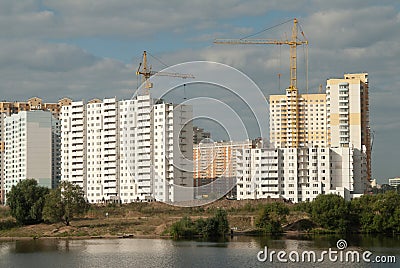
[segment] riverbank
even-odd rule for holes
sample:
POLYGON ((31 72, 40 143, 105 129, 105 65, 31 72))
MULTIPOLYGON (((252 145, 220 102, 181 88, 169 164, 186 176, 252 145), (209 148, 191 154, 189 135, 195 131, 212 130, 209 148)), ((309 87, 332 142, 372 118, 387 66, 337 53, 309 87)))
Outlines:
MULTIPOLYGON (((121 205, 93 206, 87 213, 80 218, 72 220, 69 227, 61 223, 53 224, 40 224, 23 226, 0 230, 0 239, 19 238, 17 239, 48 238, 122 238, 126 237, 153 238, 168 237, 166 231, 173 223, 186 216, 190 216, 192 219, 207 218, 213 215, 218 208, 223 208, 227 211, 230 228, 234 230, 235 234, 247 234, 254 230, 255 225, 255 221, 260 209, 264 204, 276 201, 271 199, 265 199, 261 200, 220 200, 208 205, 197 207, 178 207, 159 202, 143 203, 137 203, 121 205)), ((289 223, 294 222, 305 217, 302 213, 296 213, 289 216, 289 223)), ((5 217, 7 215, 4 211, 0 214, 3 215, 3 221, 12 219, 5 217)))

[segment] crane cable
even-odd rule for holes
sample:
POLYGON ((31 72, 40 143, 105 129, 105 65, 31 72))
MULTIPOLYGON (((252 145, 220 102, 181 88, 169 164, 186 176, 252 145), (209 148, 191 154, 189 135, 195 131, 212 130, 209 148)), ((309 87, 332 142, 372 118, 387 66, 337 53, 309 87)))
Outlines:
POLYGON ((257 35, 264 32, 272 29, 292 21, 294 20, 292 19, 285 21, 274 26, 269 27, 255 33, 241 38, 238 40, 241 40, 249 38, 257 35))

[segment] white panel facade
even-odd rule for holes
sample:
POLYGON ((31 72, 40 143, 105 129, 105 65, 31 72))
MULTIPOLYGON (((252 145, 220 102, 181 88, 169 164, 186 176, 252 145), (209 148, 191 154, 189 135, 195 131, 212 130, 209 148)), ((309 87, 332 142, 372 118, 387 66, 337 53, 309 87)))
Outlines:
POLYGON ((184 106, 176 108, 172 105, 158 101, 155 105, 148 94, 136 96, 133 100, 118 101, 114 98, 101 100, 93 100, 86 104, 82 102, 74 102, 69 106, 63 107, 60 115, 62 122, 62 179, 76 183, 82 186, 90 203, 113 202, 128 203, 132 202, 156 200, 170 202, 180 201, 183 196, 185 200, 193 199, 193 191, 192 168, 189 173, 180 171, 179 167, 184 166, 187 154, 192 157, 193 129, 191 124, 181 132, 183 127, 192 117, 191 108, 184 106), (185 191, 177 194, 175 185, 177 178, 179 185, 191 190, 189 194, 185 191), (181 149, 184 155, 180 155, 176 148, 176 141, 181 149))
POLYGON ((83 101, 78 101, 76 102, 72 102, 70 106, 62 106, 60 115, 61 125, 61 180, 65 180, 79 185, 84 189, 86 189, 86 106, 83 101))
POLYGON ((87 197, 90 203, 97 203, 107 201, 119 201, 119 196, 118 192, 119 186, 119 164, 117 160, 119 144, 118 109, 118 101, 114 98, 109 99, 104 99, 103 102, 94 102, 86 105, 86 135, 87 141, 86 148, 87 152, 86 163, 87 187, 87 197))
POLYGON ((278 198, 280 197, 294 202, 311 201, 316 198, 319 194, 338 193, 347 198, 352 198, 347 192, 353 194, 361 194, 360 190, 364 187, 362 178, 366 173, 366 162, 365 155, 354 149, 346 148, 302 147, 304 148, 258 148, 238 150, 237 167, 237 199, 278 198))
POLYGON ((5 198, 12 186, 25 179, 36 179, 39 185, 51 188, 55 186, 53 183, 59 178, 59 168, 57 159, 54 160, 55 152, 60 145, 56 144, 58 140, 55 136, 58 132, 58 126, 57 119, 53 118, 51 112, 45 111, 23 111, 5 118, 4 122, 5 126, 5 135, 4 178, 5 198))

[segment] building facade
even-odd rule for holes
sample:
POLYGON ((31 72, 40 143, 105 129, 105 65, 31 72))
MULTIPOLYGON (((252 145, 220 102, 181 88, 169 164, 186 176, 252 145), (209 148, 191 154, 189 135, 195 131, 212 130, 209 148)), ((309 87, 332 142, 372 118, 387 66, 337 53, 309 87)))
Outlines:
POLYGON ((287 90, 287 95, 271 95, 269 99, 270 105, 270 141, 275 147, 284 148, 295 148, 303 146, 329 146, 329 131, 327 125, 327 111, 326 94, 304 94, 294 95, 293 90, 287 90))
POLYGON ((390 178, 389 181, 389 185, 393 187, 398 187, 400 184, 400 178, 390 178))
POLYGON ((210 139, 211 137, 211 133, 206 131, 202 128, 195 126, 193 128, 193 144, 199 144, 201 142, 206 139, 210 139))
POLYGON ((364 185, 365 181, 361 179, 366 176, 366 164, 365 154, 358 154, 357 150, 349 148, 303 147, 296 148, 263 148, 243 149, 238 151, 237 170, 237 199, 279 198, 283 198, 294 202, 311 201, 321 194, 335 193, 340 195, 348 200, 355 196, 363 194, 364 185))
POLYGON ((60 177, 60 168, 58 154, 60 146, 60 141, 58 136, 60 129, 59 120, 55 119, 50 111, 21 111, 4 119, 4 184, 5 202, 12 186, 25 179, 36 179, 39 185, 52 188, 56 187, 60 177))
POLYGON ((195 189, 195 197, 199 200, 202 196, 206 197, 212 193, 217 195, 226 194, 233 186, 236 182, 236 170, 238 166, 237 161, 237 151, 243 149, 249 149, 255 146, 253 141, 249 140, 241 142, 232 141, 220 142, 214 142, 210 140, 206 140, 193 146, 193 177, 195 189))
POLYGON ((43 110, 47 110, 51 112, 55 118, 58 118, 62 106, 66 106, 71 104, 72 100, 68 98, 64 98, 60 99, 57 103, 44 103, 43 100, 37 97, 34 97, 25 102, 8 102, 6 101, 0 102, 0 113, 4 113, 8 116, 24 111, 43 110))
POLYGON ((70 105, 63 107, 60 117, 62 124, 62 179, 76 183, 83 187, 87 198, 90 203, 113 202, 130 203, 130 202, 155 200, 167 202, 175 202, 183 200, 193 199, 192 181, 192 168, 189 173, 183 168, 186 164, 188 154, 192 156, 192 149, 193 129, 189 122, 192 116, 191 106, 178 106, 160 101, 154 101, 149 94, 137 95, 133 100, 119 101, 115 98, 100 100, 95 99, 86 104, 82 102, 74 102, 70 105), (184 188, 178 191, 179 186, 184 188))
MULTIPOLYGON (((340 193, 347 192, 355 196, 363 193, 367 190, 371 176, 371 150, 369 116, 368 73, 345 74, 343 79, 327 79, 326 94, 298 94, 296 90, 287 89, 286 95, 271 95, 269 99, 270 105, 270 142, 276 148, 300 149, 305 148, 326 148, 333 162, 329 164, 342 167, 333 169, 330 178, 331 183, 330 192, 343 187, 340 193)), ((321 189, 320 193, 327 192, 321 189)), ((297 200, 304 199, 300 196, 297 200)), ((304 165, 298 162, 298 166, 304 165)), ((309 193, 315 192, 312 189, 309 193)))
POLYGON ((343 79, 331 79, 327 80, 326 92, 327 100, 327 108, 328 124, 330 133, 330 143, 331 147, 352 147, 366 153, 367 157, 367 180, 371 180, 371 141, 369 119, 369 102, 368 73, 360 73, 358 74, 345 74, 343 79))
POLYGON ((4 123, 6 115, 4 113, 0 113, 0 204, 4 204, 4 199, 5 195, 4 188, 4 167, 5 149, 5 127, 4 123))

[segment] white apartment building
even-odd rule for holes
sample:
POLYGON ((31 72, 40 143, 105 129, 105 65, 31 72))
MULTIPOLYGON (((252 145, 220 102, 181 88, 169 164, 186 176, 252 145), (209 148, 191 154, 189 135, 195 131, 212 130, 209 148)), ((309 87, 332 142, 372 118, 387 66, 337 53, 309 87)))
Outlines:
POLYGON ((168 103, 157 103, 153 105, 152 116, 152 150, 153 154, 152 164, 154 171, 154 181, 153 185, 154 189, 154 196, 157 200, 167 202, 175 202, 191 200, 194 198, 193 185, 193 166, 192 162, 193 150, 193 127, 191 122, 193 115, 192 107, 185 105, 175 105, 168 103))
POLYGON ((5 113, 0 113, 0 205, 3 204, 4 204, 4 166, 5 148, 5 128, 4 121, 6 116, 5 113))
POLYGON ((366 176, 366 159, 364 154, 360 154, 358 150, 350 148, 300 147, 302 148, 256 148, 239 150, 238 154, 237 181, 238 179, 237 195, 237 199, 277 198, 281 197, 296 203, 304 201, 310 201, 316 198, 320 194, 335 193, 349 199, 363 193, 364 186, 365 187, 363 178, 366 176))
POLYGON ((90 202, 119 201, 119 162, 117 158, 119 152, 118 107, 118 102, 115 97, 101 101, 96 99, 89 102, 86 106, 86 127, 85 131, 86 141, 86 190, 87 198, 90 202))
POLYGON ((367 170, 366 183, 371 179, 371 144, 369 118, 369 102, 368 73, 361 73, 357 74, 345 74, 343 79, 328 79, 326 88, 327 104, 327 116, 330 135, 330 143, 331 147, 351 147, 365 153, 367 158, 367 170))
POLYGON ((120 101, 119 106, 120 128, 120 194, 121 202, 128 203, 138 201, 152 200, 152 196, 151 147, 151 99, 149 95, 139 95, 134 99, 130 100, 120 101))
POLYGON ((63 106, 60 113, 61 129, 61 179, 66 180, 79 185, 86 191, 87 184, 86 177, 86 104, 82 101, 71 102, 70 106, 63 106))
POLYGON ((50 111, 22 111, 5 118, 4 123, 4 179, 5 201, 8 193, 12 186, 25 179, 36 179, 39 185, 50 188, 55 187, 60 176, 59 171, 60 169, 58 160, 59 140, 57 136, 59 132, 59 121, 52 116, 50 111))
POLYGON ((191 123, 192 113, 191 107, 185 106, 177 106, 159 101, 154 103, 149 94, 137 95, 133 100, 118 101, 114 98, 106 99, 102 101, 95 99, 86 104, 82 102, 74 102, 69 106, 63 107, 60 116, 62 124, 62 179, 81 185, 85 191, 86 197, 90 203, 109 202, 131 203, 129 202, 157 200, 167 202, 173 202, 193 199, 192 180, 192 170, 189 166, 189 173, 183 168, 187 163, 187 155, 192 155, 192 146, 193 132, 191 123))

